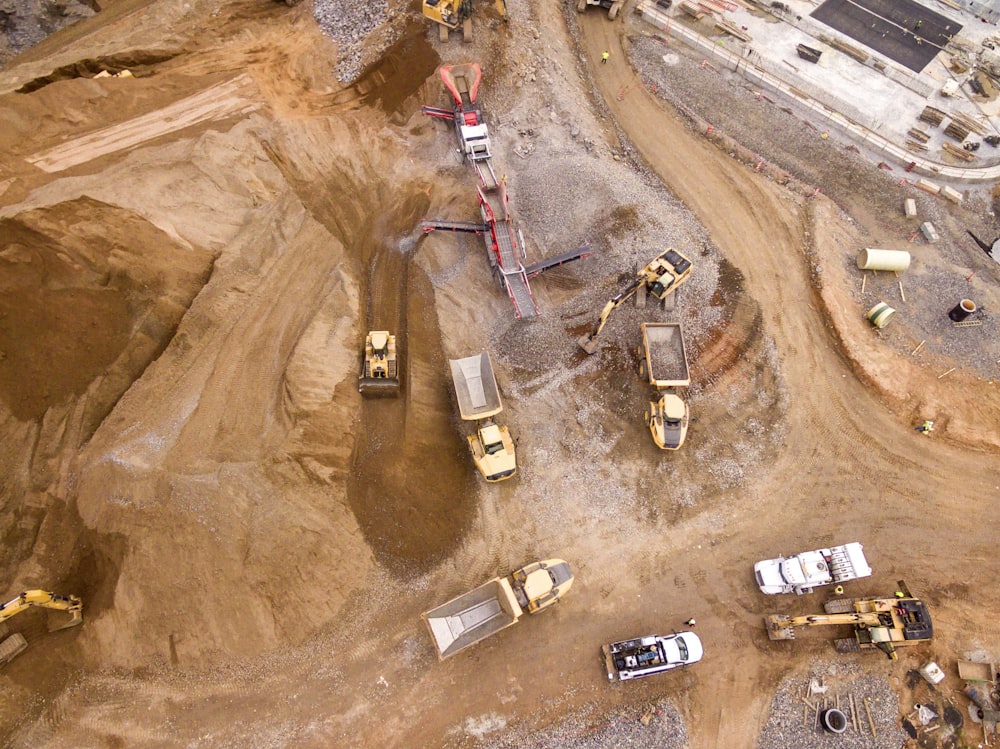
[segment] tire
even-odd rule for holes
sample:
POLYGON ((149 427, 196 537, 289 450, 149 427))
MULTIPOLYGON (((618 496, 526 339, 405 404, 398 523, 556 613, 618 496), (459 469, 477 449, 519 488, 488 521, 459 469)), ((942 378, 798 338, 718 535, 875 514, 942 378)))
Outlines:
POLYGON ((470 18, 464 21, 462 26, 463 36, 463 43, 471 43, 473 36, 472 23, 472 19, 470 18))
POLYGON ((609 20, 614 21, 617 16, 621 6, 621 1, 613 3, 609 11, 608 16, 609 20))

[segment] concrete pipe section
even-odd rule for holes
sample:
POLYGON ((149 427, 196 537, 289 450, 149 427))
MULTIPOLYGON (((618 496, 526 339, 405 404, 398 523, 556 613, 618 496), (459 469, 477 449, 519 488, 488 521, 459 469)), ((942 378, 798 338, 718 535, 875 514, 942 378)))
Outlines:
POLYGON ((884 328, 888 323, 895 310, 883 302, 880 302, 868 311, 866 317, 873 326, 877 328, 884 328))
POLYGON ((888 271, 904 271, 908 269, 911 259, 910 253, 906 251, 887 250, 883 249, 863 248, 859 254, 857 262, 859 269, 865 270, 888 271))
POLYGON ((967 299, 962 299, 959 304, 952 308, 948 314, 949 318, 954 322, 961 322, 967 318, 976 311, 977 307, 974 301, 967 299))
POLYGON ((847 718, 844 712, 834 707, 823 712, 821 716, 822 725, 826 731, 837 734, 841 734, 845 732, 847 727, 847 718))

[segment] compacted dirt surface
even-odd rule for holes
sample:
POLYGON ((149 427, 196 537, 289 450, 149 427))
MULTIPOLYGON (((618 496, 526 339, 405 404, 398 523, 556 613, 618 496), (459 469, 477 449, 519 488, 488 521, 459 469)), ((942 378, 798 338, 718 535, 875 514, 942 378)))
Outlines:
MULTIPOLYGON (((822 745, 794 733, 810 678, 870 701, 877 738, 854 730, 852 746, 898 747, 914 701, 966 710, 955 659, 1000 660, 995 520, 1000 498, 999 266, 967 240, 966 227, 993 239, 990 185, 971 188, 961 208, 904 188, 831 136, 811 163, 794 138, 820 138, 785 109, 762 105, 739 122, 778 141, 766 167, 723 124, 750 95, 722 72, 702 81, 700 108, 677 100, 706 69, 623 10, 621 19, 544 2, 512 3, 507 23, 484 8, 472 44, 441 43, 412 7, 391 8, 378 44, 349 51, 375 60, 356 82, 339 81, 336 64, 349 52, 318 28, 310 3, 119 0, 12 59, 0 73, 0 374, 2 567, 5 592, 39 588, 82 597, 84 625, 48 634, 61 614, 32 609, 7 623, 30 647, 0 671, 0 735, 5 746, 369 747, 586 746, 792 747, 822 745), (889 661, 879 654, 836 655, 822 627, 790 643, 769 641, 761 619, 767 612, 820 613, 824 594, 769 600, 755 588, 751 566, 759 559, 858 539, 876 572, 848 593, 891 595, 900 579, 931 608, 936 638, 889 661), (421 104, 450 107, 437 66, 478 61, 495 162, 525 241, 528 263, 589 243, 590 256, 531 280, 540 318, 521 322, 491 275, 479 235, 421 231, 420 220, 479 221, 473 169, 461 160, 450 124, 421 115, 421 104), (534 558, 568 559, 577 579, 565 601, 441 663, 419 613, 534 558), (518 455, 518 475, 495 486, 481 481, 468 454, 446 360, 490 351, 518 455), (652 394, 636 372, 641 321, 681 321, 690 354, 692 427, 680 452, 658 451, 640 417, 652 394), (598 654, 604 642, 679 629, 693 616, 707 655, 689 670, 610 686, 598 654), (616 309, 589 358, 575 344, 634 271, 671 245, 693 259, 693 276, 668 304, 616 309), (398 398, 362 398, 356 388, 365 331, 386 328, 397 334, 402 364, 398 398), (915 266, 904 274, 862 277, 854 258, 864 246, 911 250, 915 266), (902 198, 914 196, 942 233, 941 245, 923 243, 902 215, 902 198), (964 295, 976 299, 982 325, 953 329, 945 314, 964 295), (877 331, 863 315, 879 299, 899 310, 891 325, 877 331), (931 693, 914 670, 931 659, 949 674, 931 693), (937 424, 930 437, 913 431, 926 418, 937 424)), ((969 721, 925 736, 923 746, 974 746, 982 729, 969 721)))

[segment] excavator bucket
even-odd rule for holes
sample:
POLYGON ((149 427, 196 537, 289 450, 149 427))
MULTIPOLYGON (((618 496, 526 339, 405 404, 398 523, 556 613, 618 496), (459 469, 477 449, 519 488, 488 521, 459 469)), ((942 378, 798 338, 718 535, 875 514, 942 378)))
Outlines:
POLYGON ((770 640, 786 640, 795 639, 795 633, 793 628, 789 624, 790 620, 787 615, 781 615, 773 614, 765 617, 765 622, 770 640))
POLYGON ((597 338, 596 335, 586 335, 581 337, 577 341, 578 345, 589 355, 593 355, 597 352, 598 348, 597 338))
POLYGON ((73 627, 82 624, 83 619, 82 614, 82 607, 68 609, 66 613, 70 614, 70 620, 59 623, 50 621, 48 628, 49 632, 53 632, 73 627))

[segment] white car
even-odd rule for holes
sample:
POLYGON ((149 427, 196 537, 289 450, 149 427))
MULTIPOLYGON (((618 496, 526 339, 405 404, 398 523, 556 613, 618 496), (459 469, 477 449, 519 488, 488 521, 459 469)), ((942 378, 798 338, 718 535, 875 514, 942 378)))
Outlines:
POLYGON ((700 661, 704 653, 703 646, 699 637, 694 632, 684 631, 665 636, 654 635, 613 643, 602 648, 609 680, 623 681, 647 676, 668 671, 700 661))

